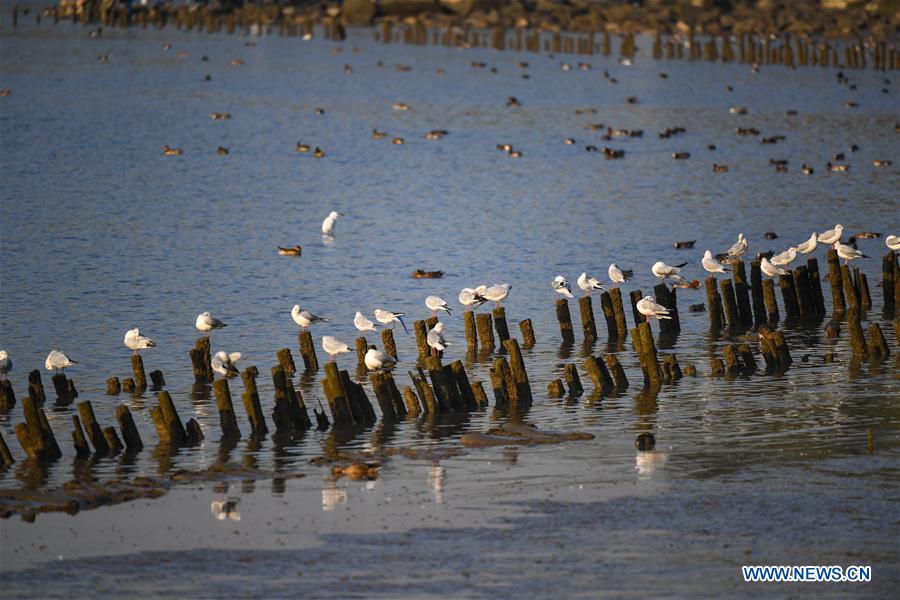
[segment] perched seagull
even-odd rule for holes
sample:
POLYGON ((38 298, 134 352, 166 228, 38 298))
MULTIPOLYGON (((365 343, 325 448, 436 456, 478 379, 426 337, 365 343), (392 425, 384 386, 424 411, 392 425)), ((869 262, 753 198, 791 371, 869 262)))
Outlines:
POLYGON ((337 218, 344 215, 336 211, 331 211, 325 219, 322 224, 322 228, 321 228, 323 235, 330 236, 332 237, 337 218))
POLYGON ((361 312, 357 311, 354 318, 354 324, 357 329, 361 332, 376 331, 376 327, 374 323, 370 320, 365 317, 361 312))
POLYGON ((814 231, 808 240, 796 246, 796 250, 804 254, 810 254, 816 249, 817 245, 817 235, 814 231))
POLYGON ((761 260, 761 271, 768 276, 773 277, 777 275, 785 275, 786 271, 783 269, 774 265, 764 256, 761 260))
POLYGON ((350 348, 344 343, 340 342, 335 338, 331 336, 322 336, 322 346, 326 353, 330 355, 332 361, 336 360, 337 354, 350 352, 350 348))
POLYGON ((507 283, 502 284, 494 284, 489 287, 479 286, 475 291, 485 299, 493 302, 498 306, 507 297, 512 286, 507 283))
POLYGON ((552 284, 553 289, 559 294, 566 298, 570 299, 574 297, 568 285, 568 282, 565 277, 561 276, 556 276, 553 281, 552 284))
POLYGON ((706 250, 701 262, 705 270, 712 274, 717 273, 725 273, 726 269, 717 261, 713 257, 710 250, 706 250))
POLYGON ((467 308, 474 307, 475 310, 482 304, 488 300, 471 288, 463 288, 459 295, 459 302, 467 308))
POLYGON ((240 352, 227 353, 223 351, 218 351, 211 359, 212 370, 226 378, 232 377, 238 375, 238 370, 235 364, 242 356, 240 352))
POLYGON ((599 281, 594 277, 588 276, 585 271, 578 277, 577 282, 578 286, 584 291, 586 295, 589 295, 592 290, 597 289, 604 290, 604 288, 599 281))
POLYGON ((392 368, 396 365, 397 359, 382 351, 377 350, 376 346, 371 345, 367 351, 364 358, 364 363, 369 370, 376 371, 380 369, 388 370, 392 368))
POLYGON ((443 332, 444 326, 442 322, 437 322, 433 328, 428 331, 427 336, 427 344, 437 352, 443 351, 447 347, 452 345, 444 339, 443 332))
POLYGON ((669 315, 669 309, 657 303, 652 296, 646 296, 637 302, 636 306, 639 312, 647 318, 666 319, 672 319, 669 315))
POLYGON ((825 244, 831 245, 841 239, 843 231, 843 225, 838 224, 832 229, 819 234, 817 240, 825 244))
POLYGON ((885 240, 887 247, 892 250, 900 250, 900 237, 893 235, 888 235, 885 240))
POLYGON ((12 360, 8 357, 8 352, 4 350, 0 350, 0 375, 2 375, 4 380, 5 380, 8 372, 12 370, 13 364, 12 360))
POLYGON ((790 247, 789 249, 779 254, 773 256, 770 261, 772 265, 788 267, 797 257, 797 247, 790 247))
POLYGON ((670 266, 661 261, 657 261, 652 268, 652 273, 661 280, 668 278, 675 280, 677 282, 684 281, 683 277, 680 276, 680 270, 688 263, 682 263, 674 266, 670 266))
POLYGON ((78 362, 69 358, 67 355, 60 351, 54 349, 49 353, 45 362, 45 368, 51 371, 58 370, 64 373, 64 369, 78 362))
POLYGON ((727 252, 727 255, 733 257, 739 257, 745 253, 748 247, 748 244, 745 238, 743 233, 739 233, 737 241, 731 246, 727 252))
POLYGON ((867 258, 869 257, 857 249, 849 245, 840 243, 839 240, 833 243, 833 248, 837 251, 838 257, 845 260, 845 264, 849 264, 849 261, 858 258, 867 258))
POLYGON ((623 271, 614 263, 609 266, 608 273, 609 277, 612 282, 618 284, 623 283, 632 277, 633 272, 629 270, 623 271))
POLYGON ((380 309, 376 309, 374 312, 374 316, 379 323, 386 325, 395 321, 400 322, 408 336, 408 330, 405 325, 405 324, 401 317, 405 315, 405 313, 396 313, 380 309))
POLYGON ((128 348, 133 350, 134 354, 138 354, 140 349, 155 347, 156 343, 149 338, 141 334, 138 327, 128 331, 127 331, 124 338, 124 343, 128 348))
POLYGON ((448 304, 441 298, 433 295, 427 297, 425 300, 426 307, 432 311, 432 316, 436 317, 438 311, 445 311, 449 314, 452 314, 448 304))
POLYGON ((209 311, 206 311, 197 316, 195 325, 198 330, 202 332, 207 332, 207 337, 212 330, 226 327, 226 324, 213 317, 209 311))
POLYGON ((301 311, 300 306, 298 305, 294 305, 291 311, 292 319, 301 327, 301 331, 305 331, 306 328, 315 323, 328 322, 328 319, 317 316, 306 310, 301 311))

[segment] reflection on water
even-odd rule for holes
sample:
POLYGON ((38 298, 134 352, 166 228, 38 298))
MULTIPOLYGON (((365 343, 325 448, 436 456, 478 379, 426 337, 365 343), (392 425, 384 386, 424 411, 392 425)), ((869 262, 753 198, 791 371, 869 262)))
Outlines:
POLYGON ((240 498, 234 497, 216 499, 212 501, 210 510, 213 516, 218 520, 228 520, 239 522, 241 519, 241 515, 237 508, 240 498))
POLYGON ((330 477, 323 478, 322 497, 322 507, 323 511, 333 511, 339 504, 346 504, 348 497, 346 489, 338 485, 338 481, 330 477))

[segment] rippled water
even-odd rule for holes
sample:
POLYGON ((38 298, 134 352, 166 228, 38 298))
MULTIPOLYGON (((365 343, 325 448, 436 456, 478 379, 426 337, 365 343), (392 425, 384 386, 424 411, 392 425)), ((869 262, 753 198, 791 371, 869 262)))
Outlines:
MULTIPOLYGON (((622 564, 646 594, 697 593, 705 587, 677 579, 679 553, 691 556, 684 570, 735 593, 739 566, 753 547, 753 562, 876 564, 874 591, 898 579, 898 362, 851 366, 848 339, 826 340, 822 323, 783 325, 796 362, 784 376, 708 378, 709 358, 742 334, 710 336, 707 315, 687 313, 687 305, 705 300, 701 291, 680 293, 682 331, 675 341, 657 343, 701 372, 653 395, 640 392, 640 370, 630 346, 608 348, 600 314, 601 343, 561 347, 550 282, 555 275, 604 274, 611 260, 637 273, 631 289, 651 290, 653 261, 688 262, 687 275, 702 279, 699 258, 706 247, 722 252, 742 230, 754 251, 785 248, 841 221, 848 231, 900 232, 896 83, 894 74, 848 73, 858 90, 837 83, 834 69, 788 69, 635 60, 633 67, 595 56, 589 71, 559 69, 575 57, 375 44, 367 31, 354 31, 345 44, 292 39, 213 36, 154 30, 112 31, 92 40, 81 26, 30 24, 14 30, 4 21, 0 77, 12 94, 0 100, 2 190, 0 344, 16 361, 11 380, 22 397, 28 370, 40 367, 49 349, 60 348, 81 362, 68 372, 103 424, 111 424, 117 403, 129 404, 148 447, 138 456, 75 461, 69 441, 71 408, 45 407, 65 457, 43 471, 24 461, 13 432, 22 409, 0 417, 0 428, 19 462, 0 472, 0 488, 54 486, 87 473, 99 478, 206 466, 222 459, 215 402, 202 390, 193 390, 189 358, 196 314, 207 309, 230 325, 213 334, 213 350, 241 351, 243 365, 258 364, 265 412, 271 412, 270 367, 277 349, 298 345, 289 307, 295 302, 332 320, 313 331, 353 342, 353 313, 382 307, 425 318, 424 297, 434 293, 454 302, 460 288, 490 281, 514 284, 506 309, 512 332, 520 319, 532 318, 539 343, 524 355, 536 400, 526 418, 541 427, 590 431, 596 440, 537 449, 475 451, 440 463, 394 458, 374 486, 323 479, 326 470, 307 463, 325 447, 456 446, 462 432, 483 430, 504 417, 488 411, 444 420, 379 424, 349 436, 312 432, 288 446, 240 444, 224 456, 265 468, 307 474, 304 480, 231 486, 245 514, 240 524, 215 522, 206 507, 224 491, 201 485, 179 487, 163 500, 2 525, 2 566, 20 569, 52 558, 126 554, 154 585, 137 551, 236 547, 224 526, 244 536, 243 548, 379 545, 418 548, 419 531, 435 539, 437 558, 491 547, 476 533, 444 534, 432 528, 499 527, 514 531, 504 552, 525 553, 543 541, 522 533, 535 526, 568 530, 582 550, 568 558, 574 565, 615 564, 598 549, 663 544, 651 567, 622 564), (143 353, 147 371, 161 368, 183 419, 197 418, 207 435, 203 445, 170 456, 157 448, 149 411, 153 395, 105 397, 105 378, 131 376, 124 331, 137 325, 160 345, 143 353), (618 352, 633 386, 617 398, 546 399, 543 391, 568 362, 611 349, 618 352), (644 137, 603 142, 591 123, 645 131, 644 137), (333 209, 345 211, 333 244, 323 244, 319 223, 333 209), (634 524, 633 504, 656 512, 668 499, 685 510, 634 524), (773 147, 734 134, 738 126, 788 138, 773 147), (626 159, 610 162, 583 150, 585 144, 626 149, 626 159), (656 452, 636 453, 633 437, 644 430, 656 433, 656 452), (804 515, 794 538, 762 522, 788 522, 793 514, 804 515), (849 173, 827 173, 824 162, 846 152, 849 173), (293 150, 298 140, 326 151, 321 161, 293 150), (371 138, 373 127, 406 138, 403 146, 371 138), (275 245, 303 245, 301 259, 278 257, 275 245), (443 280, 413 280, 416 268, 445 270, 443 280), (494 149, 507 141, 525 154, 517 161, 494 149), (769 158, 790 159, 789 174, 774 173, 769 158), (674 240, 698 239, 695 251, 675 251, 674 240), (684 126, 684 135, 659 140, 657 131, 684 126), (164 143, 184 150, 183 157, 160 156, 164 143), (436 127, 450 132, 442 141, 423 139, 436 127), (867 455, 867 430, 874 431, 876 453, 867 455), (886 158, 896 165, 876 170, 870 161, 886 158), (212 121, 209 112, 231 112, 229 121, 212 121), (712 162, 731 165, 729 173, 713 174, 712 162), (813 177, 799 174, 803 161, 816 167, 813 177), (186 546, 173 542, 173 529, 192 541, 186 546), (747 105, 747 116, 728 114, 733 105, 747 105), (688 161, 672 161, 674 150, 692 153, 688 161), (523 107, 506 108, 506 97, 517 96, 523 107), (608 512, 610 517, 596 523, 585 515, 608 512), (838 527, 822 527, 841 510, 838 527), (468 65, 483 60, 498 73, 468 65), (838 361, 821 361, 830 349, 838 361)), ((585 592, 584 582, 552 570, 510 587, 471 589, 471 595, 585 592)), ((860 241, 874 302, 866 318, 881 323, 892 349, 898 348, 878 287, 884 239, 860 241)), ((369 579, 384 568, 415 578, 401 557, 377 553, 348 574, 369 579)), ((451 360, 465 355, 462 318, 446 319, 451 360)), ((323 399, 319 375, 298 381, 309 407, 323 399)), ((397 331, 402 373, 413 364, 415 340, 397 331)), ((458 588, 409 584, 405 594, 443 594, 458 588)), ((467 361, 470 378, 487 380, 488 361, 467 361)), ((392 594, 389 581, 345 593, 392 594)), ((24 576, 10 581, 19 594, 35 593, 24 576)), ((463 561, 458 569, 480 574, 488 563, 463 561)), ((504 559, 494 577, 516 572, 515 562, 504 559)), ((339 364, 353 372, 356 358, 345 354, 339 364)), ((76 569, 80 562, 63 561, 53 569, 76 569)), ((609 590, 628 585, 612 577, 609 590)))

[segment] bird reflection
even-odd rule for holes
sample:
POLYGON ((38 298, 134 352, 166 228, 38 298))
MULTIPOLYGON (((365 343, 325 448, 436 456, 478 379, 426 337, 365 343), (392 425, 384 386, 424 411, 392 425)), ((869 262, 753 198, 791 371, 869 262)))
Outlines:
POLYGON ((444 500, 443 493, 444 483, 446 476, 446 472, 445 468, 437 463, 434 463, 429 466, 427 480, 429 485, 432 489, 434 496, 435 504, 443 504, 444 500))
POLYGON ((217 520, 224 520, 229 519, 237 522, 241 520, 240 512, 236 508, 240 498, 222 498, 211 501, 211 512, 217 520))
POLYGON ((637 451, 635 458, 635 469, 638 473, 639 479, 648 479, 657 471, 663 468, 668 459, 668 454, 663 452, 653 451, 637 451))
POLYGON ((332 511, 340 504, 345 504, 347 501, 347 489, 339 488, 334 479, 325 478, 322 491, 322 503, 323 511, 332 511))

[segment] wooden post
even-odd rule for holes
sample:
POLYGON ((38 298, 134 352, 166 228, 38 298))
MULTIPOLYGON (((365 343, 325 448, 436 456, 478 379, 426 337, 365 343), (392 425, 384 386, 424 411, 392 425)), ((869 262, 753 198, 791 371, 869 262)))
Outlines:
POLYGON ((800 265, 793 269, 793 278, 795 286, 797 302, 801 318, 806 319, 815 319, 817 315, 816 306, 813 297, 812 287, 807 266, 800 265))
POLYGON ((107 379, 106 386, 106 395, 118 395, 121 391, 121 385, 118 377, 112 377, 107 379))
POLYGON ((705 279, 705 285, 707 297, 708 314, 710 322, 711 329, 716 330, 721 329, 725 324, 725 317, 722 305, 722 301, 717 288, 717 280, 711 275, 705 279))
POLYGON ((186 445, 193 446, 198 445, 205 437, 199 424, 196 419, 192 418, 185 424, 186 440, 186 445))
POLYGON ((298 337, 300 349, 300 353, 304 363, 304 367, 306 371, 317 371, 319 366, 311 333, 308 331, 301 331, 298 337))
POLYGON ((726 373, 733 375, 743 371, 743 367, 739 359, 738 354, 734 345, 729 344, 723 347, 723 353, 726 373))
POLYGON ((15 462, 13 458, 6 442, 1 431, 0 433, 0 466, 7 466, 15 462))
POLYGON ((890 251, 882 257, 882 286, 884 302, 884 313, 890 317, 894 314, 896 305, 894 287, 895 264, 896 260, 894 251, 890 251))
POLYGON ((523 337, 523 348, 528 349, 532 348, 536 342, 531 320, 529 319, 525 319, 519 322, 519 327, 523 337))
POLYGON ((882 360, 887 359, 890 355, 890 350, 879 324, 873 322, 868 325, 868 341, 867 348, 869 357, 874 360, 882 360))
POLYGON ((607 393, 613 389, 614 385, 613 381, 603 361, 592 356, 588 356, 583 363, 585 369, 591 378, 595 388, 603 394, 607 393))
POLYGON ((625 373, 624 369, 616 356, 612 354, 607 354, 605 358, 610 373, 613 380, 616 391, 623 391, 629 387, 629 382, 625 373))
POLYGON ((864 310, 871 308, 872 304, 871 297, 868 286, 866 275, 858 268, 854 268, 853 272, 855 287, 857 291, 858 301, 861 309, 864 310))
POLYGON ((458 360, 450 364, 450 366, 456 385, 463 400, 468 410, 477 410, 478 406, 472 387, 462 361, 458 360))
POLYGON ((762 289, 768 322, 777 322, 780 318, 780 316, 774 289, 774 280, 768 278, 762 281, 762 289))
POLYGON ((724 362, 719 358, 714 356, 710 360, 711 376, 716 377, 725 375, 726 371, 724 362))
POLYGON ((10 410, 15 406, 16 402, 15 394, 10 381, 6 379, 0 381, 0 412, 6 412, 10 410))
POLYGON ((505 310, 504 306, 497 306, 492 310, 493 322, 499 342, 502 345, 506 340, 510 339, 510 336, 506 319, 505 310))
POLYGON ((583 296, 579 298, 580 313, 583 329, 584 342, 591 343, 597 340, 597 333, 592 306, 592 301, 590 296, 583 296))
POLYGON ((565 387, 560 379, 552 380, 548 385, 548 395, 552 398, 559 398, 565 395, 565 387))
POLYGON ((565 343, 571 344, 575 341, 568 304, 568 300, 560 298, 556 300, 556 312, 563 341, 565 343))
POLYGON ((383 419, 390 420, 396 420, 398 415, 395 410, 392 396, 386 379, 387 373, 378 371, 370 374, 369 378, 377 401, 381 409, 383 419))
POLYGON ((214 379, 214 374, 211 367, 210 342, 209 337, 205 336, 198 338, 195 342, 195 348, 189 352, 192 364, 195 380, 199 382, 210 382, 214 379))
POLYGON ((288 394, 286 383, 287 376, 283 367, 279 365, 271 367, 273 386, 275 390, 274 407, 272 413, 272 420, 275 425, 276 433, 285 433, 289 435, 293 433, 291 399, 288 394))
POLYGON ((382 330, 381 334, 384 350, 388 355, 393 357, 395 360, 399 359, 397 352, 397 349, 393 334, 393 330, 386 328, 382 330))
POLYGON ((296 367, 289 348, 284 348, 276 352, 276 359, 287 377, 289 377, 296 372, 296 367))
POLYGON ((355 423, 362 425, 374 423, 377 419, 376 413, 362 387, 351 380, 347 371, 339 371, 340 383, 348 400, 352 416, 355 423))
POLYGON ((859 294, 853 281, 851 273, 848 265, 840 265, 841 279, 844 297, 847 304, 847 308, 849 312, 856 312, 858 317, 861 311, 861 306, 859 298, 859 294))
POLYGON ((150 372, 149 376, 151 381, 151 390, 158 391, 162 389, 165 385, 165 380, 163 374, 160 370, 155 370, 150 372))
POLYGON ((322 381, 323 388, 332 414, 332 419, 335 426, 344 426, 353 424, 354 420, 350 405, 350 401, 345 392, 342 385, 339 371, 336 363, 332 361, 325 364, 325 377, 322 381))
POLYGON ((629 294, 633 315, 635 325, 646 322, 645 317, 638 311, 637 306, 638 302, 643 298, 642 292, 639 290, 632 290, 629 294))
POLYGON ((409 374, 418 393, 423 411, 427 414, 438 414, 440 409, 432 389, 428 384, 423 370, 420 368, 417 375, 410 371, 409 374))
POLYGON ((494 360, 489 372, 490 376, 491 384, 495 399, 495 407, 499 409, 506 409, 509 405, 510 401, 506 376, 508 369, 505 358, 499 357, 494 360))
POLYGON ((748 328, 753 326, 754 319, 751 307, 750 296, 750 286, 747 279, 744 261, 739 259, 732 264, 734 288, 737 303, 737 307, 740 321, 743 326, 748 328))
POLYGON ((131 361, 135 384, 140 391, 145 390, 147 386, 146 379, 142 357, 138 354, 132 354, 131 361))
POLYGON ((751 374, 757 370, 757 363, 748 344, 742 343, 734 346, 744 370, 745 374, 751 374))
POLYGON ((427 327, 424 320, 416 320, 413 324, 414 333, 415 335, 418 353, 418 357, 420 361, 422 360, 430 354, 430 349, 427 343, 427 327))
POLYGON ((867 358, 868 354, 868 347, 863 332, 860 320, 860 315, 851 305, 847 315, 847 322, 850 335, 850 339, 853 358, 856 360, 863 360, 867 358))
POLYGON ((533 399, 528 376, 525 367, 523 358, 517 340, 510 339, 502 343, 509 355, 510 370, 512 377, 512 382, 516 391, 515 397, 519 407, 526 407, 531 405, 533 399))
POLYGON ((61 452, 50 427, 44 412, 30 396, 22 399, 23 414, 25 419, 25 423, 19 423, 15 428, 16 437, 25 452, 31 457, 41 461, 55 460, 62 456, 61 452))
POLYGON ((162 391, 157 394, 158 406, 151 408, 151 415, 159 435, 160 441, 165 442, 169 442, 172 446, 177 447, 184 445, 188 440, 187 433, 169 393, 165 391, 162 391))
POLYGON ((825 306, 820 277, 818 261, 813 257, 807 258, 807 268, 810 280, 810 284, 817 317, 824 318, 827 313, 825 306))
POLYGON ((405 385, 402 391, 403 397, 407 411, 407 416, 410 418, 417 418, 422 412, 418 397, 413 389, 405 385))
POLYGON ((477 405, 479 409, 483 408, 488 406, 488 399, 482 383, 481 381, 475 381, 472 385, 472 391, 477 405))
POLYGON ((58 373, 53 376, 51 380, 54 386, 57 397, 55 404, 59 406, 65 406, 71 404, 74 396, 70 394, 69 380, 64 373, 58 373))
POLYGON ((429 372, 432 385, 439 408, 439 412, 452 412, 465 409, 452 377, 448 377, 446 373, 439 357, 431 355, 425 358, 424 363, 425 367, 429 372))
POLYGON ((364 336, 362 336, 355 339, 355 346, 357 357, 357 363, 360 368, 365 368, 365 356, 368 350, 369 343, 364 336))
MULTIPOLYGON (((119 405, 116 409, 116 418, 122 433, 122 438, 128 450, 135 452, 140 451, 144 447, 132 415, 127 406, 123 405, 119 405)), ((111 438, 107 435, 107 442, 111 438)))
POLYGON ((244 369, 241 375, 244 387, 244 391, 242 394, 242 402, 251 425, 251 436, 257 437, 261 437, 268 433, 268 429, 265 420, 261 406, 255 379, 258 375, 258 371, 255 365, 244 369))
POLYGON ((661 382, 661 375, 656 350, 649 323, 639 323, 631 332, 633 346, 638 356, 644 374, 645 386, 654 389, 659 389, 661 382))
POLYGON ((75 448, 77 457, 84 458, 90 455, 90 447, 84 433, 80 419, 77 415, 72 415, 73 427, 72 436, 73 440, 73 444, 75 448))
POLYGON ((764 327, 759 329, 760 345, 760 349, 767 366, 767 371, 772 372, 783 372, 791 365, 792 359, 785 339, 783 334, 780 330, 764 327))
POLYGON ((570 396, 576 397, 582 395, 584 391, 575 365, 571 363, 565 365, 564 370, 564 377, 569 390, 570 396))
POLYGON ((481 313, 476 316, 476 324, 481 348, 485 351, 490 351, 494 349, 495 343, 492 325, 492 316, 488 313, 481 313))
POLYGON ((829 249, 827 252, 829 271, 829 278, 832 294, 832 310, 835 315, 844 313, 846 309, 839 258, 835 249, 829 249))
MULTIPOLYGON (((618 337, 619 333, 617 320, 617 316, 614 309, 610 291, 604 291, 600 297, 601 308, 606 322, 608 335, 609 339, 614 339, 618 337)), ((621 294, 619 291, 619 302, 621 303, 621 294)), ((619 288, 614 288, 617 292, 619 288)))
POLYGON ((93 446, 95 451, 100 454, 108 454, 109 450, 109 446, 103 434, 102 429, 96 419, 92 405, 90 401, 83 401, 78 403, 77 408, 88 438, 93 446))
POLYGON ((109 447, 109 456, 115 456, 123 450, 124 446, 117 433, 114 427, 109 426, 102 429, 103 436, 106 440, 109 447))
POLYGON ((46 396, 44 390, 41 379, 40 371, 35 369, 29 373, 28 378, 29 385, 28 386, 28 395, 39 405, 43 405, 46 400, 46 396))
POLYGON ((729 328, 736 328, 740 327, 742 323, 740 319, 736 303, 732 280, 725 278, 720 283, 723 311, 726 317, 727 323, 729 328))
MULTIPOLYGON (((621 292, 621 288, 615 287, 608 291, 612 303, 612 307, 615 318, 617 336, 623 338, 627 337, 628 329, 621 292)), ((639 291, 637 295, 641 295, 639 291)))
POLYGON ((669 309, 669 313, 670 319, 663 319, 659 321, 659 329, 660 333, 667 332, 676 333, 680 332, 680 321, 677 308, 677 297, 675 288, 669 289, 665 283, 661 283, 654 286, 654 291, 656 302, 669 309))
POLYGON ((220 425, 222 430, 223 438, 228 439, 239 439, 241 435, 235 414, 230 393, 228 379, 219 379, 214 382, 213 386, 217 408, 219 412, 220 420, 220 425))
POLYGON ((678 363, 676 355, 672 354, 665 354, 660 369, 663 383, 674 383, 682 378, 683 378, 683 373, 678 363))
POLYGON ((464 319, 465 332, 468 350, 473 351, 477 350, 478 345, 476 324, 474 311, 464 311, 463 315, 464 319))

